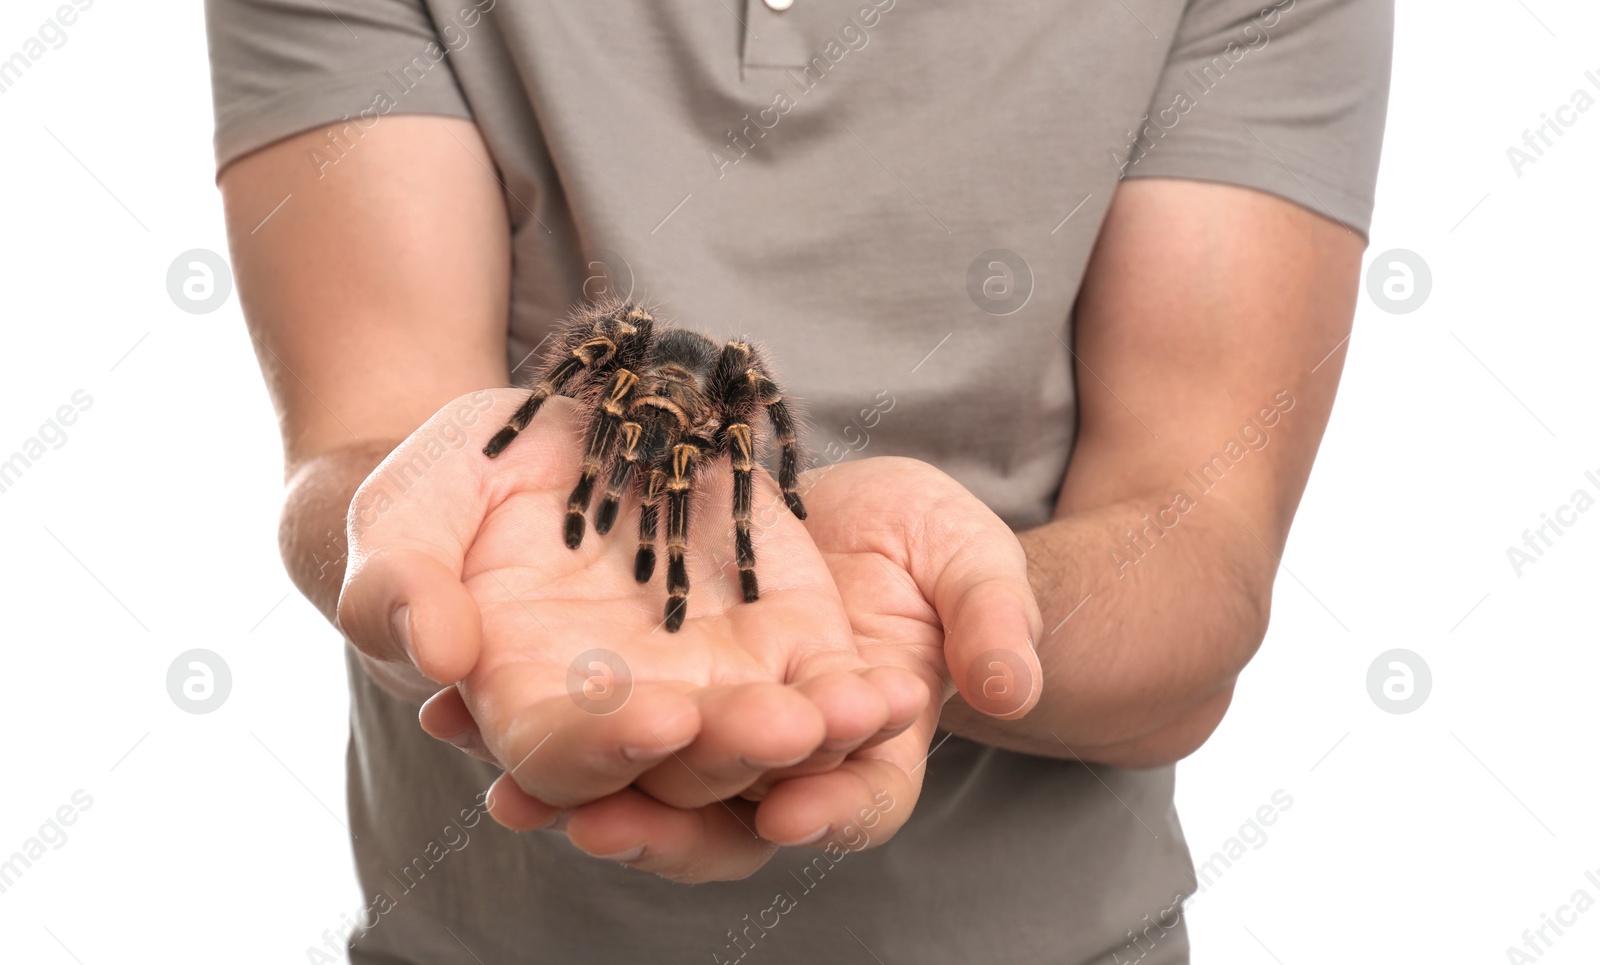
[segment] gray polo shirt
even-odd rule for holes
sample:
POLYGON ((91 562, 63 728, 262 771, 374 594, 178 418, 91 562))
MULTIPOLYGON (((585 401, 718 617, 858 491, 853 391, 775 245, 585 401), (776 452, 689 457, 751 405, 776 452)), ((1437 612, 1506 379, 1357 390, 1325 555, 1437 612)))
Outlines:
MULTIPOLYGON (((574 300, 608 293, 648 297, 670 316, 717 338, 745 332, 769 346, 792 393, 806 402, 818 462, 893 453, 927 460, 952 474, 1018 529, 1048 521, 1074 437, 1071 313, 1083 271, 1119 177, 1164 176, 1227 182, 1274 193, 1366 233, 1370 220, 1389 76, 1393 0, 989 0, 799 0, 781 13, 760 0, 663 0, 635 3, 528 0, 208 0, 219 164, 308 128, 329 132, 305 163, 325 171, 393 112, 474 118, 494 156, 512 225, 514 254, 508 362, 516 367, 574 300)), ((815 849, 788 849, 746 881, 684 886, 580 854, 560 835, 508 833, 478 809, 494 770, 420 733, 414 710, 376 689, 353 662, 349 797, 356 860, 372 927, 352 944, 354 963, 595 962, 1170 963, 1188 960, 1179 909, 1195 878, 1173 805, 1173 767, 1131 771, 1021 755, 952 737, 937 745, 914 817, 888 845, 821 858, 815 849)))

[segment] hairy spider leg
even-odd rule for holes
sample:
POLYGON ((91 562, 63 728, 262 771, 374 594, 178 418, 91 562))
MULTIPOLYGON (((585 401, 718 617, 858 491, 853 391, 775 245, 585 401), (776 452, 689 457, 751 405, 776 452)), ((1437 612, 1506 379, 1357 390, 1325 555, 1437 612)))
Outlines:
POLYGON ((745 421, 757 405, 765 409, 780 449, 779 486, 787 506, 798 519, 806 519, 806 511, 798 492, 798 478, 802 452, 797 437, 795 421, 776 382, 771 376, 760 354, 745 342, 733 340, 726 345, 713 371, 711 382, 713 391, 729 415, 728 422, 745 421))
POLYGON ((758 371, 751 374, 756 385, 757 397, 765 409, 780 448, 779 486, 788 507, 797 518, 804 520, 807 514, 798 492, 800 449, 797 439, 794 419, 775 383, 767 376, 758 371))
POLYGON ((513 414, 508 423, 497 432, 483 448, 483 453, 492 458, 498 456, 531 421, 548 398, 559 393, 569 379, 581 369, 588 369, 614 352, 616 346, 607 339, 599 338, 587 342, 542 377, 529 396, 513 414))
POLYGON ((585 515, 592 497, 595 481, 602 470, 618 435, 634 391, 640 381, 639 376, 626 367, 615 372, 605 390, 598 416, 591 433, 589 447, 582 464, 582 473, 568 500, 564 528, 565 544, 575 550, 582 542, 585 526, 585 515))
POLYGON ((636 421, 624 421, 621 426, 621 441, 604 496, 597 510, 595 521, 595 532, 600 535, 605 535, 613 528, 618 514, 620 501, 639 462, 640 444, 643 434, 643 427, 636 421))
POLYGON ((755 556, 751 534, 752 473, 755 465, 752 429, 748 422, 759 402, 750 347, 744 342, 732 341, 725 345, 712 372, 710 391, 727 421, 723 434, 729 453, 734 478, 732 508, 735 525, 736 560, 744 602, 755 602, 759 597, 759 587, 755 569, 755 556))
POLYGON ((568 353, 540 377, 529 396, 508 421, 483 448, 484 454, 492 458, 502 452, 521 431, 525 430, 547 399, 560 394, 570 379, 581 370, 588 377, 605 376, 627 342, 637 341, 641 334, 646 346, 653 333, 653 320, 647 313, 629 303, 613 311, 602 314, 579 327, 577 322, 593 312, 576 314, 568 323, 571 327, 562 340, 570 347, 568 353))
POLYGON ((668 557, 667 585, 669 596, 664 613, 664 623, 668 632, 676 632, 684 622, 689 584, 684 555, 687 544, 690 501, 694 476, 702 452, 706 449, 705 440, 698 439, 679 443, 673 447, 670 458, 671 470, 665 485, 668 504, 668 520, 666 541, 668 557))
POLYGON ((736 560, 743 598, 746 603, 754 602, 760 597, 755 568, 755 556, 750 528, 751 522, 752 474, 754 463, 751 430, 748 424, 740 422, 727 427, 734 481, 732 510, 735 523, 736 560))
POLYGON ((656 561, 655 542, 657 538, 658 510, 667 479, 665 472, 659 468, 651 468, 641 506, 639 533, 639 542, 635 563, 635 579, 641 584, 648 583, 653 574, 656 561))
POLYGON ((648 387, 641 384, 636 390, 629 412, 629 418, 621 424, 621 440, 604 497, 596 513, 595 529, 598 534, 605 535, 614 527, 618 515, 620 502, 627 490, 635 472, 657 461, 666 450, 669 428, 662 423, 665 412, 643 405, 641 396, 648 391, 648 387))

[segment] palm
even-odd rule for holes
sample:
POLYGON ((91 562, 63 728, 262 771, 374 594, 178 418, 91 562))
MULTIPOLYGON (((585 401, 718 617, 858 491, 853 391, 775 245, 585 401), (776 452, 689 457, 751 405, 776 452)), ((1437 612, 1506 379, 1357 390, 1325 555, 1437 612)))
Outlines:
POLYGON ((466 543, 462 580, 483 611, 485 649, 470 679, 476 683, 516 667, 545 681, 538 689, 564 693, 566 672, 573 658, 587 650, 607 648, 622 656, 637 679, 680 681, 701 686, 755 680, 787 680, 799 645, 850 650, 843 609, 825 564, 802 523, 788 512, 768 479, 757 484, 753 511, 762 525, 754 532, 764 593, 754 604, 742 603, 733 565, 728 481, 715 474, 716 464, 704 475, 704 493, 690 518, 688 618, 679 632, 669 634, 662 625, 666 594, 660 566, 649 584, 635 581, 636 515, 625 510, 613 531, 601 537, 590 526, 577 550, 566 549, 561 538, 567 498, 579 471, 570 443, 576 420, 564 399, 549 403, 530 429, 494 461, 481 456, 478 470, 490 490, 475 532, 466 543))
MULTIPOLYGON (((666 633, 661 620, 667 595, 660 572, 646 585, 634 580, 637 515, 627 504, 615 530, 601 537, 590 528, 576 551, 562 544, 567 497, 578 476, 582 429, 573 402, 557 398, 498 459, 483 457, 478 445, 460 445, 432 462, 396 504, 353 533, 352 556, 419 551, 454 569, 477 609, 481 629, 477 657, 459 686, 491 752, 529 793, 552 804, 580 803, 626 785, 625 768, 572 784, 561 760, 616 754, 622 746, 662 755, 691 735, 696 743, 644 776, 639 785, 675 804, 695 805, 736 793, 766 770, 727 762, 791 763, 812 753, 829 737, 868 737, 886 722, 820 693, 818 707, 805 691, 781 686, 827 676, 864 670, 828 567, 800 521, 787 511, 770 479, 757 477, 753 532, 763 590, 758 602, 743 603, 732 563, 731 479, 710 466, 691 514, 687 560, 691 585, 686 620, 679 633, 666 633), (529 761, 548 738, 552 747, 529 761)), ((388 475, 415 459, 437 432, 435 417, 390 456, 388 475)), ((496 392, 482 423, 496 425, 523 399, 522 392, 496 392)))
POLYGON ((1015 536, 997 516, 951 478, 928 464, 905 458, 876 458, 838 465, 827 471, 809 493, 817 509, 807 527, 832 570, 861 649, 869 660, 892 659, 877 648, 910 648, 921 662, 938 669, 977 709, 996 717, 1020 716, 1033 706, 1039 690, 1038 664, 1031 651, 1039 632, 1039 613, 1027 582, 1025 557, 1015 536))
POLYGON ((560 400, 546 407, 529 431, 495 460, 482 459, 491 494, 478 530, 466 546, 462 580, 483 611, 483 649, 478 663, 463 685, 468 697, 495 703, 573 702, 591 713, 610 713, 626 680, 599 679, 622 672, 634 682, 671 681, 677 686, 702 688, 762 681, 785 683, 795 676, 797 657, 832 650, 844 665, 858 666, 842 605, 826 565, 801 522, 788 512, 769 479, 755 487, 755 536, 763 593, 755 604, 742 602, 733 564, 728 480, 710 470, 691 521, 688 563, 691 589, 686 620, 679 632, 669 634, 662 625, 666 593, 660 568, 648 584, 634 579, 636 513, 624 512, 614 530, 603 537, 589 529, 577 550, 566 549, 561 537, 567 499, 579 470, 569 442, 575 420, 560 400))

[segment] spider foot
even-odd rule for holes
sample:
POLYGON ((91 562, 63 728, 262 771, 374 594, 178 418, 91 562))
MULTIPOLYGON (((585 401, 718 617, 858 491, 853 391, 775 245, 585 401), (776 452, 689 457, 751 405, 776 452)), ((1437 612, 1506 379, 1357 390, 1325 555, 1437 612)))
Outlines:
POLYGON ((608 495, 602 502, 597 512, 595 522, 595 532, 600 535, 605 535, 612 529, 618 516, 619 506, 618 501, 608 495))
POLYGON ((656 553, 653 547, 641 544, 637 552, 634 571, 636 581, 642 584, 651 581, 656 562, 656 553))
POLYGON ((739 572, 741 588, 744 602, 749 603, 756 602, 759 597, 758 583, 755 571, 751 569, 740 569, 739 572))
POLYGON ((566 546, 570 549, 576 549, 581 545, 585 530, 585 521, 582 512, 573 512, 569 510, 565 521, 564 536, 566 546))
POLYGON ((807 513, 805 508, 798 494, 794 492, 786 492, 783 494, 787 506, 796 517, 802 520, 806 519, 807 513))
POLYGON ((512 426, 508 425, 498 431, 485 446, 482 451, 487 456, 491 458, 495 457, 506 448, 520 432, 512 426))
POLYGON ((664 622, 666 631, 675 633, 681 628, 686 614, 686 599, 682 597, 670 597, 666 605, 664 622))

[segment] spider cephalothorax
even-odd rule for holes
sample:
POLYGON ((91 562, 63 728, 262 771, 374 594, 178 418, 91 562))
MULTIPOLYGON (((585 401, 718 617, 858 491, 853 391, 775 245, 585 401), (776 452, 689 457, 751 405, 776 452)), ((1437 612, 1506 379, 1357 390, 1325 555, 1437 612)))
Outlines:
POLYGON ((663 499, 667 508, 668 597, 663 624, 675 633, 684 621, 689 583, 684 560, 695 471, 725 453, 731 456, 736 557, 744 601, 753 603, 759 596, 750 530, 756 423, 764 410, 781 452, 778 482, 788 508, 802 520, 806 514, 797 490, 801 454, 793 418, 760 352, 746 341, 731 341, 720 347, 701 334, 681 329, 657 329, 656 320, 643 308, 630 303, 616 306, 576 308, 565 324, 528 399, 484 447, 486 456, 496 457, 528 425, 544 402, 553 395, 570 395, 589 407, 589 441, 580 479, 569 497, 564 527, 566 546, 579 547, 595 485, 610 465, 606 490, 595 517, 595 532, 604 535, 614 526, 622 497, 632 485, 641 496, 639 545, 635 563, 635 579, 648 583, 655 569, 658 516, 663 499))

